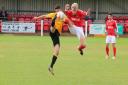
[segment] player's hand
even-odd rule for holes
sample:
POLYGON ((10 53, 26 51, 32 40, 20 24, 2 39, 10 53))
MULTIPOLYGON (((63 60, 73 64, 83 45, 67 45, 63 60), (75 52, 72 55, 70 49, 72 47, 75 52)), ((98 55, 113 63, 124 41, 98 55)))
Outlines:
POLYGON ((33 20, 39 19, 38 18, 38 17, 34 17, 33 20))
POLYGON ((119 38, 119 35, 117 33, 116 37, 119 38))
POLYGON ((91 8, 87 8, 89 9, 86 11, 90 12, 91 10, 91 8))
POLYGON ((88 8, 87 13, 86 11, 87 15, 90 15, 91 8, 88 8))

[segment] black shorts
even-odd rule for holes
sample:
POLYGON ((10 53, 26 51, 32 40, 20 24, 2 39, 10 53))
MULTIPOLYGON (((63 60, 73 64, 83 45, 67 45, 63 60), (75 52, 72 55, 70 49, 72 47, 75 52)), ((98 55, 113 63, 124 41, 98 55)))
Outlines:
POLYGON ((54 30, 56 31, 54 33, 50 32, 50 36, 52 40, 54 46, 58 44, 60 45, 60 38, 59 40, 60 32, 59 34, 58 30, 54 30))

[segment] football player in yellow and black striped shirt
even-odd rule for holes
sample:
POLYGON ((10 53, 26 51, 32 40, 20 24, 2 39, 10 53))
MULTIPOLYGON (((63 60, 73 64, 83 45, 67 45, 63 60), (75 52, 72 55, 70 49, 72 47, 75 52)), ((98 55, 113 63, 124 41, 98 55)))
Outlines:
POLYGON ((60 6, 56 6, 55 8, 55 12, 54 13, 50 13, 46 15, 42 15, 38 17, 33 18, 36 19, 45 17, 49 17, 52 18, 52 22, 50 30, 50 36, 52 40, 53 44, 53 55, 51 63, 49 68, 48 69, 51 73, 52 74, 54 75, 53 68, 54 65, 56 61, 59 54, 60 48, 60 41, 59 37, 61 33, 63 24, 64 23, 64 19, 66 18, 65 14, 62 12, 60 6))

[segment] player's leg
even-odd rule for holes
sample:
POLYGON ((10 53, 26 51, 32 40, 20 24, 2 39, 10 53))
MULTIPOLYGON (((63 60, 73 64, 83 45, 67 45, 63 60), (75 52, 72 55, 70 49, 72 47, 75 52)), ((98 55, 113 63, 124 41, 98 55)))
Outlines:
MULTIPOLYGON (((80 50, 84 49, 86 47, 84 43, 85 41, 85 36, 83 30, 83 29, 84 28, 80 27, 75 26, 67 17, 66 21, 68 22, 70 32, 73 34, 75 34, 78 38, 80 42, 80 44, 78 48, 80 50)), ((82 54, 83 54, 83 53, 82 52, 82 54)))
POLYGON ((112 36, 112 41, 113 53, 113 59, 116 59, 116 40, 115 36, 112 36))
POLYGON ((58 31, 56 30, 54 33, 50 33, 51 38, 53 42, 53 54, 51 63, 49 69, 49 70, 54 76, 53 69, 54 65, 56 62, 57 58, 59 54, 60 48, 60 43, 58 31))
POLYGON ((53 52, 54 50, 51 63, 49 69, 48 67, 49 71, 53 74, 51 75, 54 75, 53 68, 53 67, 56 62, 57 58, 59 54, 60 47, 57 43, 54 48, 53 46, 53 52))
POLYGON ((113 55, 112 59, 116 59, 116 48, 115 43, 112 43, 113 51, 113 55))
POLYGON ((81 55, 83 55, 83 49, 86 47, 84 43, 85 42, 85 38, 84 34, 83 29, 74 25, 69 25, 69 29, 71 33, 76 35, 78 38, 80 42, 80 43, 78 47, 78 51, 79 50, 81 55))
POLYGON ((110 58, 109 57, 109 44, 111 41, 110 36, 107 36, 106 39, 106 59, 110 58))
POLYGON ((76 28, 76 34, 78 38, 80 43, 78 47, 78 51, 79 50, 81 55, 83 55, 83 49, 86 47, 85 42, 85 38, 84 34, 83 29, 79 27, 80 28, 76 28))
POLYGON ((53 47, 53 54, 52 61, 50 65, 51 68, 53 68, 53 67, 56 62, 57 58, 59 54, 60 46, 61 45, 57 44, 53 47))
POLYGON ((109 43, 106 43, 106 59, 110 58, 109 57, 109 43))

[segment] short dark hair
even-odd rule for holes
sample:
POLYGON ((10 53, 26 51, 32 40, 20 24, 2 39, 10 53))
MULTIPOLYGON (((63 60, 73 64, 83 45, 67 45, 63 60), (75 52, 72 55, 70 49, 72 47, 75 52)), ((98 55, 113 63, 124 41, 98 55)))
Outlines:
POLYGON ((56 9, 60 9, 62 8, 58 5, 54 8, 56 9))

